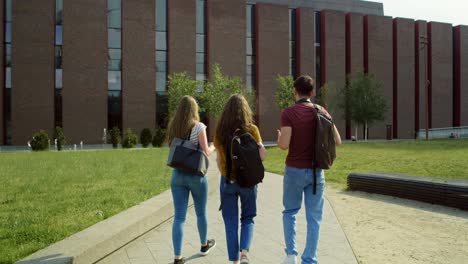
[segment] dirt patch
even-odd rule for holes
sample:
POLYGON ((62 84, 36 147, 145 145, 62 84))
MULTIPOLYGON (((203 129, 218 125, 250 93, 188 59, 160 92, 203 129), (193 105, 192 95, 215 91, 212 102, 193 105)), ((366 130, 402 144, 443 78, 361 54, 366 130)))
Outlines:
POLYGON ((332 187, 327 189, 326 195, 332 206, 345 232, 360 263, 370 264, 399 263, 417 264, 422 263, 437 263, 464 264, 468 263, 468 212, 452 208, 381 195, 358 192, 348 192, 332 187))

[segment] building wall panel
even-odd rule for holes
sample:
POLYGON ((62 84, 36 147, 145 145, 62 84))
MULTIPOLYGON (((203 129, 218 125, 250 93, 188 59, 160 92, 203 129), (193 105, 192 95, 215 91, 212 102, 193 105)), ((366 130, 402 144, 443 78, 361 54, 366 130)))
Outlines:
POLYGON ((208 45, 209 71, 214 64, 219 64, 225 74, 232 76, 237 76, 244 80, 246 75, 246 5, 244 0, 232 0, 228 1, 222 0, 210 0, 209 3, 208 45))
POLYGON ((431 103, 430 106, 431 128, 436 128, 451 127, 453 120, 452 116, 453 112, 453 51, 453 35, 452 26, 449 24, 434 22, 430 22, 428 25, 430 48, 430 69, 429 67, 431 103))
MULTIPOLYGON (((346 17, 346 73, 348 78, 351 83, 355 77, 357 73, 364 72, 364 46, 363 23, 363 15, 355 13, 349 13, 346 17)), ((352 123, 351 121, 346 121, 346 139, 350 139, 353 134, 357 138, 361 138, 362 132, 362 127, 352 123)), ((344 130, 341 134, 344 135, 344 130)))
POLYGON ((394 53, 395 59, 394 64, 396 68, 394 83, 394 95, 396 99, 394 102, 396 107, 394 110, 394 138, 410 139, 415 138, 415 130, 414 125, 415 121, 414 106, 415 94, 414 96, 415 84, 415 49, 407 47, 414 47, 414 35, 415 33, 414 20, 399 18, 394 18, 394 53))
MULTIPOLYGON (((321 13, 322 27, 322 67, 322 86, 327 85, 329 90, 334 88, 335 92, 328 91, 328 95, 337 94, 345 87, 346 77, 346 18, 345 14, 337 11, 324 11, 321 13)), ((327 109, 333 117, 336 126, 341 135, 345 135, 346 128, 343 110, 339 108, 337 103, 330 103, 326 106, 327 109)))
POLYGON ((426 44, 424 44, 424 38, 427 37, 427 22, 419 20, 415 22, 415 37, 414 35, 415 43, 415 130, 425 129, 428 114, 426 110, 427 78, 428 80, 427 67, 427 60, 428 48, 426 44))
POLYGON ((107 28, 107 0, 74 0, 65 3, 63 13, 64 20, 63 47, 63 124, 68 143, 76 144, 83 140, 85 144, 91 144, 102 143, 103 129, 107 127, 107 55, 108 51, 107 46, 108 35, 107 28))
POLYGON ((124 0, 122 4, 123 8, 122 53, 123 68, 122 71, 122 102, 123 128, 130 128, 139 133, 144 128, 149 128, 151 129, 155 127, 155 91, 156 87, 155 46, 155 0, 124 0))
POLYGON ((55 29, 54 20, 55 13, 54 10, 55 0, 40 1, 30 0, 24 0, 22 1, 13 1, 12 10, 12 63, 13 67, 12 74, 12 83, 14 83, 12 90, 12 145, 25 145, 27 141, 31 139, 33 134, 41 130, 46 130, 51 136, 53 131, 54 121, 54 34, 55 29))
POLYGON ((316 72, 316 64, 315 41, 315 12, 313 9, 309 8, 302 7, 302 8, 297 9, 297 15, 298 23, 296 23, 297 27, 298 42, 297 63, 297 67, 299 75, 308 75, 312 77, 316 80, 315 74, 316 72))
POLYGON ((460 126, 468 126, 468 26, 460 26, 460 95, 459 99, 460 109, 460 126))
POLYGON ((196 70, 196 1, 178 0, 170 0, 168 3, 168 74, 183 72, 186 72, 190 77, 195 78, 196 70))
MULTIPOLYGON (((0 84, 1 82, 0 89, 1 89, 0 94, 0 145, 2 145, 6 144, 5 139, 4 115, 4 105, 5 75, 5 69, 4 60, 2 59, 0 61, 0 84)), ((4 55, 5 48, 4 41, 5 43, 4 34, 4 25, 3 23, 1 27, 0 25, 0 58, 3 58, 4 58, 5 54, 4 55)), ((0 21, 5 21, 4 12, 5 0, 0 0, 0 21)))
POLYGON ((393 46, 392 25, 392 18, 388 17, 369 15, 365 21, 367 24, 365 35, 367 35, 367 58, 368 72, 374 75, 377 81, 381 82, 382 86, 381 91, 386 101, 388 108, 384 121, 373 124, 369 129, 369 139, 383 139, 387 138, 387 125, 392 125, 393 121, 393 57, 392 50, 393 46))
POLYGON ((280 125, 280 111, 275 103, 275 95, 278 84, 276 80, 277 75, 289 75, 289 20, 288 7, 275 5, 263 4, 257 4, 257 16, 258 26, 257 35, 258 51, 257 56, 258 74, 257 78, 258 100, 258 108, 260 131, 264 141, 275 141, 277 135, 276 131, 280 125))

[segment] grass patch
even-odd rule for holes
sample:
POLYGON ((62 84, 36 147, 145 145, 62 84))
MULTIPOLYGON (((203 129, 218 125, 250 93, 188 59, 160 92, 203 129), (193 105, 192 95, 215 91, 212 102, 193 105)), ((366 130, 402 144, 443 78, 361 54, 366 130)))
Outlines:
MULTIPOLYGON (((336 183, 343 187, 346 185, 347 176, 353 172, 358 172, 362 173, 371 172, 397 173, 418 176, 427 176, 440 178, 459 179, 468 179, 468 140, 435 140, 431 141, 400 141, 378 142, 351 142, 343 144, 337 148, 337 158, 332 168, 326 172, 326 177, 328 182, 336 183)), ((288 151, 283 151, 278 148, 270 148, 268 151, 268 156, 265 163, 266 170, 283 175, 284 173, 284 162, 288 151)))
POLYGON ((0 263, 12 263, 36 251, 86 228, 113 215, 150 198, 169 188, 171 169, 166 166, 168 147, 158 149, 84 151, 78 152, 0 153, 0 263))

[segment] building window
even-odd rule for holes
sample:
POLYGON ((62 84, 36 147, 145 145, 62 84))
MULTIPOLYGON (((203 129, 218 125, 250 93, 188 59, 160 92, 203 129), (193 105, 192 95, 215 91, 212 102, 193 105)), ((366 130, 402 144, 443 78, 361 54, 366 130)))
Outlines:
POLYGON ((196 5, 196 65, 197 63, 196 72, 196 79, 199 83, 198 92, 202 92, 204 88, 204 84, 207 79, 207 72, 206 49, 206 0, 197 0, 196 5))
POLYGON ((247 25, 246 33, 247 31, 246 42, 246 87, 248 91, 253 91, 255 88, 255 78, 256 74, 255 69, 255 14, 255 5, 248 4, 246 8, 246 16, 247 20, 246 27, 247 25))
POLYGON ((121 0, 107 0, 108 16, 108 129, 112 129, 114 127, 118 127, 122 132, 122 76, 121 78, 122 72, 122 38, 122 7, 121 0))
POLYGON ((316 88, 315 94, 318 94, 318 90, 321 85, 321 33, 321 13, 319 12, 315 12, 315 37, 316 41, 315 45, 316 57, 316 63, 315 84, 315 90, 316 88))
POLYGON ((62 118, 62 94, 63 82, 62 55, 63 47, 62 49, 63 41, 63 22, 62 18, 63 10, 63 0, 55 0, 55 62, 55 82, 54 105, 54 120, 55 126, 63 127, 62 118))
POLYGON ((295 79, 297 78, 296 49, 296 34, 297 36, 296 27, 296 9, 289 9, 289 23, 290 27, 289 32, 289 63, 290 75, 295 79))
POLYGON ((167 89, 167 53, 168 49, 167 44, 167 0, 156 0, 155 10, 156 18, 155 33, 156 39, 155 43, 156 73, 156 123, 158 127, 166 127, 167 125, 168 106, 167 89))
POLYGON ((12 86, 11 73, 12 69, 11 60, 11 34, 12 12, 12 0, 5 0, 4 5, 4 16, 5 18, 3 26, 4 26, 4 54, 5 68, 3 69, 5 76, 4 84, 3 113, 3 117, 4 123, 0 124, 1 128, 5 131, 3 139, 0 139, 0 143, 4 142, 3 143, 7 145, 11 145, 11 90, 12 86))

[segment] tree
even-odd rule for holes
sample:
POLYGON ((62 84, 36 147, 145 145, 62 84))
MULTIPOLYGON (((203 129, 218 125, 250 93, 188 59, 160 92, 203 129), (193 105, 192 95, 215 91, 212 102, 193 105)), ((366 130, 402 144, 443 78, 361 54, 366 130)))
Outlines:
POLYGON ((110 142, 111 141, 113 148, 118 148, 118 144, 120 143, 121 139, 121 132, 119 128, 117 127, 113 127, 110 131, 111 138, 110 142))
POLYGON ((57 126, 54 131, 53 138, 57 140, 57 150, 60 151, 62 150, 64 145, 65 145, 66 141, 63 131, 63 129, 61 127, 57 126))
POLYGON ((50 143, 48 134, 44 130, 40 130, 40 131, 34 134, 30 144, 33 151, 44 151, 49 149, 50 143))
POLYGON ((355 79, 350 84, 343 94, 344 94, 341 104, 342 107, 347 105, 349 108, 344 111, 348 110, 350 119, 358 125, 364 125, 364 136, 367 141, 367 133, 368 127, 378 121, 383 121, 388 108, 384 97, 382 96, 381 91, 382 84, 375 79, 374 75, 361 72, 357 74, 355 79))
POLYGON ((292 76, 282 76, 278 75, 276 79, 279 85, 278 86, 275 96, 276 105, 277 105, 279 109, 284 109, 288 107, 293 105, 295 103, 294 92, 294 81, 292 76))
POLYGON ((144 148, 148 147, 151 142, 152 142, 153 136, 151 130, 147 128, 145 128, 141 131, 140 136, 140 141, 142 145, 144 148))
POLYGON ((169 116, 171 117, 177 108, 179 102, 182 97, 187 95, 195 98, 197 93, 197 88, 198 82, 189 77, 185 72, 183 73, 175 73, 169 76, 168 87, 168 92, 169 116))
POLYGON ((245 96, 248 101, 252 102, 253 93, 249 93, 244 89, 242 81, 239 77, 231 77, 223 74, 221 68, 217 63, 213 66, 211 79, 207 82, 203 91, 200 96, 201 100, 201 105, 202 111, 209 113, 210 117, 216 118, 222 113, 223 109, 229 98, 233 94, 241 94, 245 96))
POLYGON ((133 148, 138 142, 138 136, 129 128, 127 128, 124 134, 122 145, 123 148, 133 148))
POLYGON ((318 94, 316 95, 315 102, 320 105, 325 107, 329 113, 330 113, 333 117, 338 109, 339 111, 340 101, 339 94, 340 94, 339 90, 338 90, 333 82, 329 83, 325 83, 319 90, 318 94))

